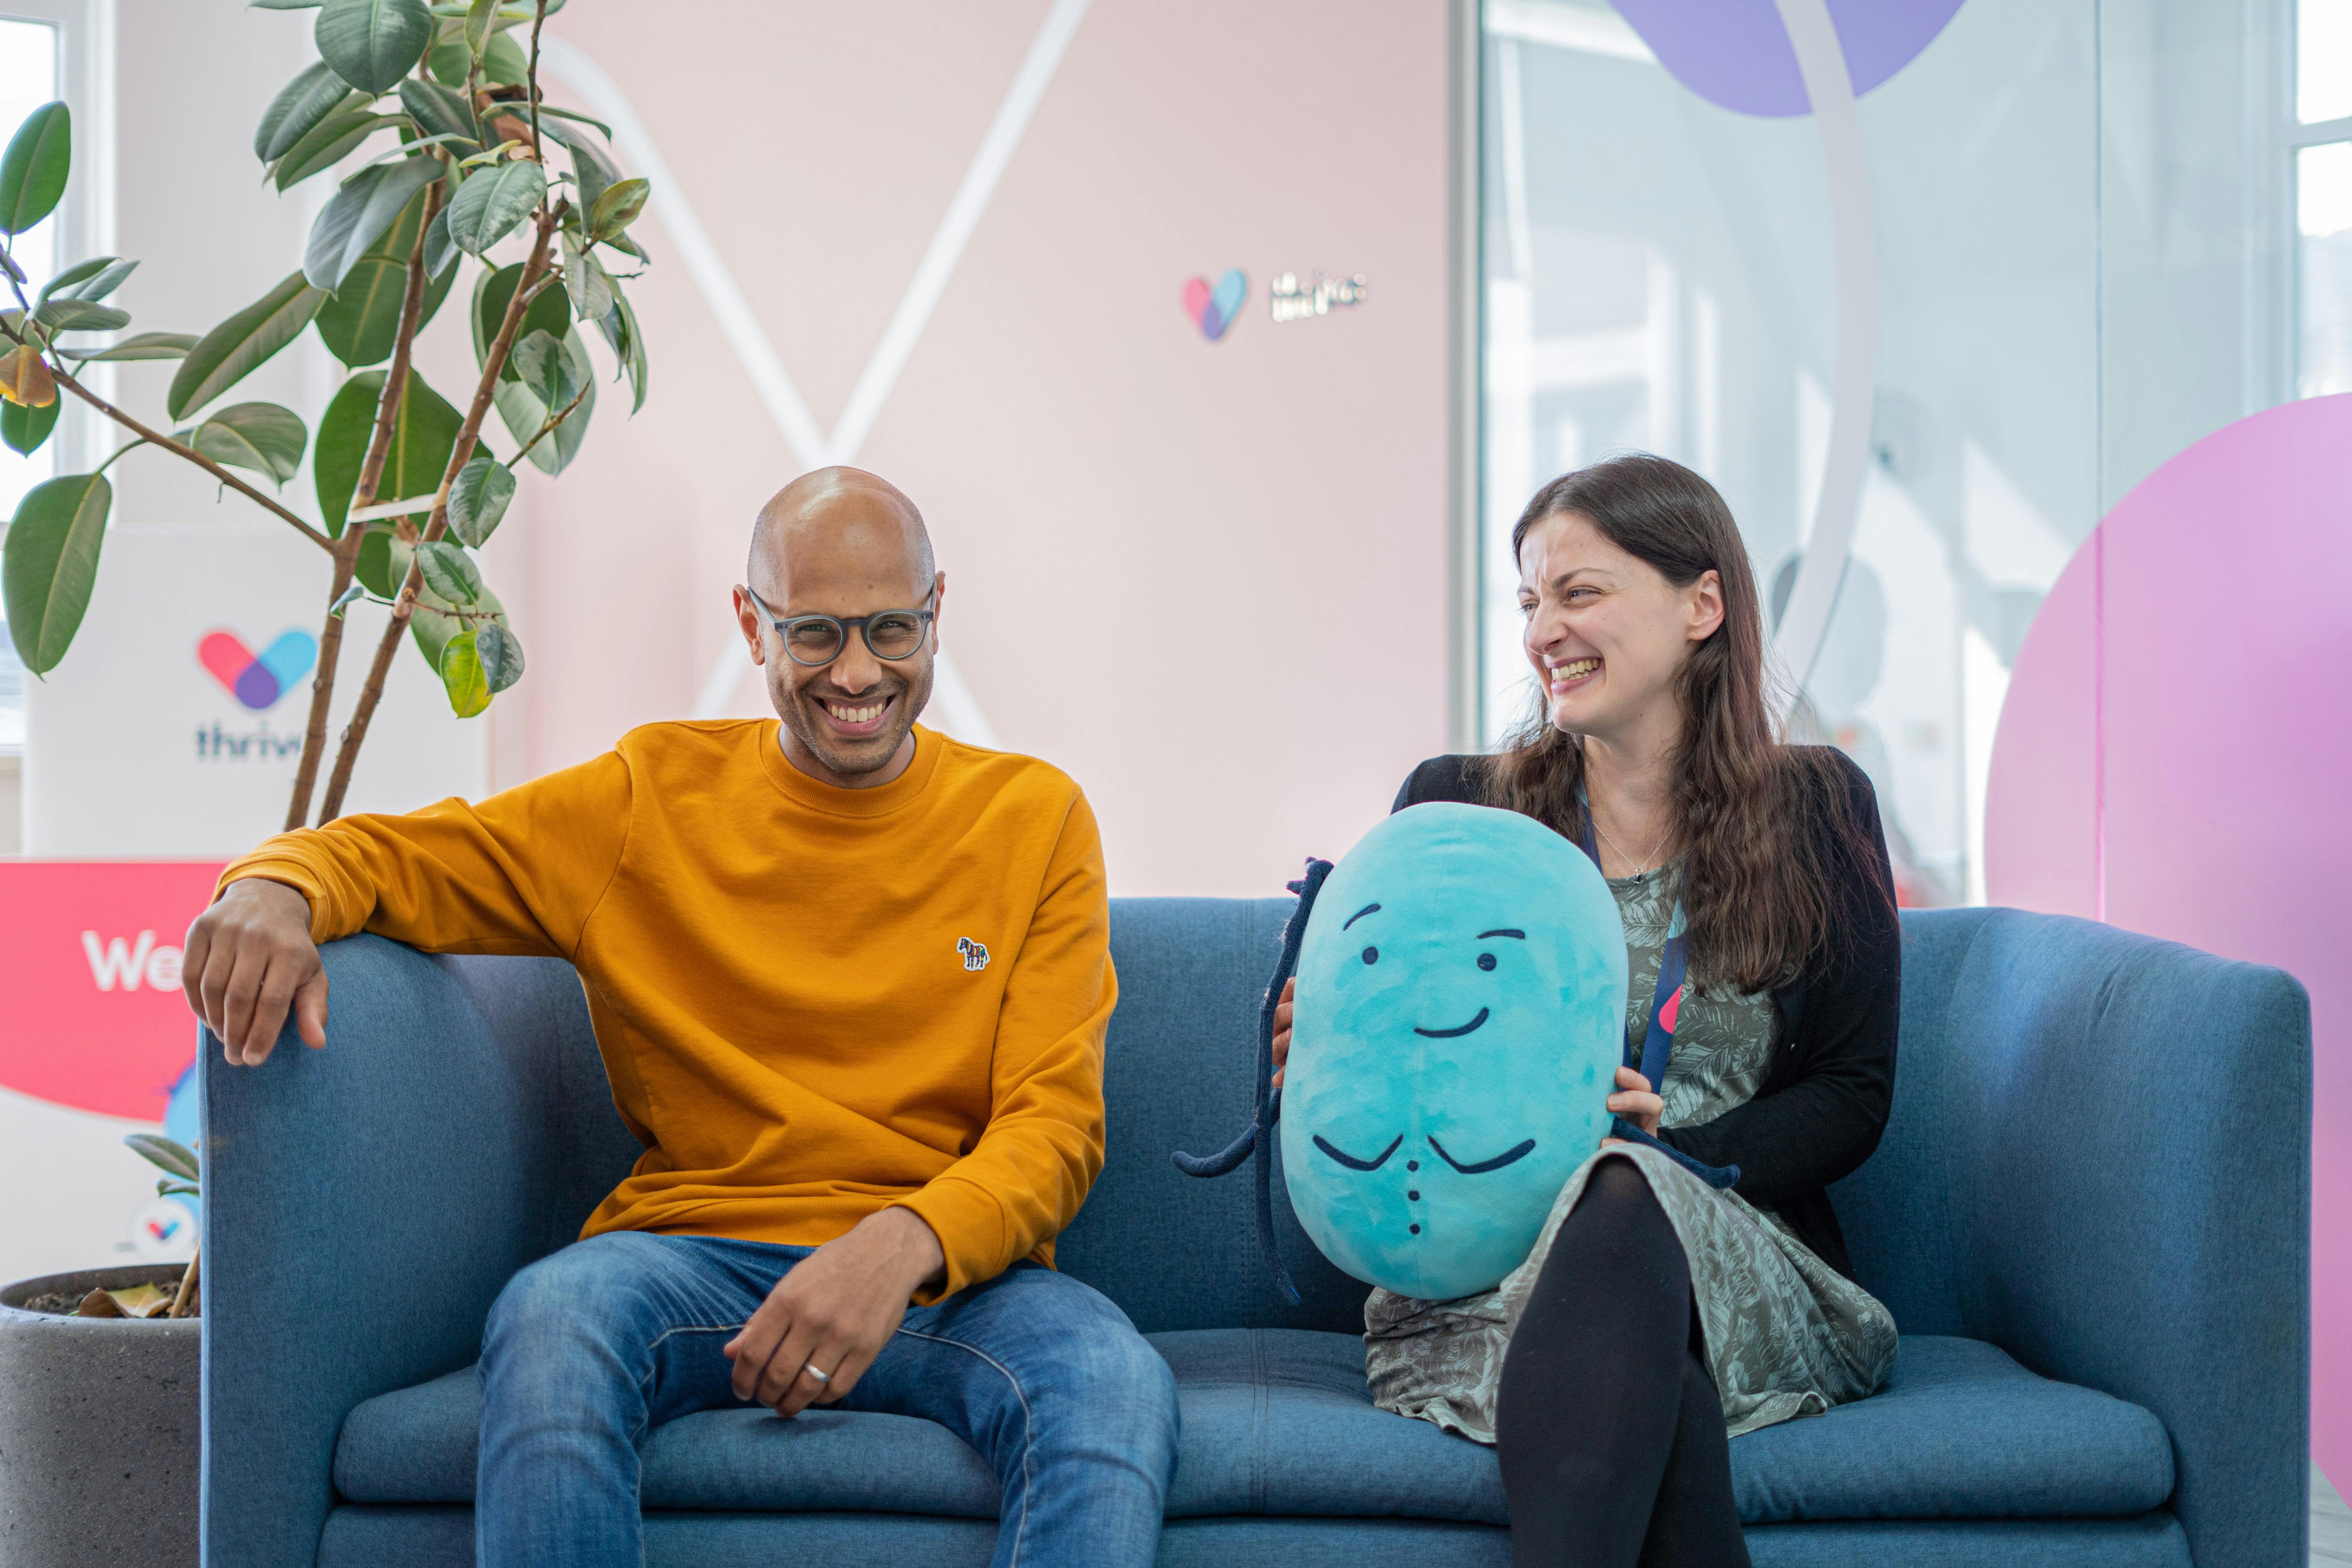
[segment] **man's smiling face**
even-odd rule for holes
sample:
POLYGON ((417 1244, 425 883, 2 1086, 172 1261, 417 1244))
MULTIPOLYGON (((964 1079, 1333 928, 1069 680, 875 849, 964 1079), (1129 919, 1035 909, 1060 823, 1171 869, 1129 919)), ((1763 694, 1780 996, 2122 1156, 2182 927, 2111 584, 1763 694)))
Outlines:
POLYGON ((911 728, 932 690, 938 611, 944 595, 945 574, 935 570, 920 516, 908 499, 884 480, 855 469, 832 468, 797 479, 762 510, 748 565, 752 595, 737 591, 736 612, 784 729, 783 750, 800 770, 842 788, 888 783, 912 757, 911 728), (850 628, 830 662, 806 666, 791 658, 761 604, 779 619, 820 615, 852 620, 890 610, 929 610, 934 617, 913 652, 903 659, 878 658, 856 628, 850 628))

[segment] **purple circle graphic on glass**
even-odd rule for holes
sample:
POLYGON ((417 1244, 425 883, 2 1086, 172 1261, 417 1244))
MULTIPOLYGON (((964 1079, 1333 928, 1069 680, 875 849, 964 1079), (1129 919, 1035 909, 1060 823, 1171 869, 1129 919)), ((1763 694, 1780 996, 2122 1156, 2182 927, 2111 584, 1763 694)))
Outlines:
MULTIPOLYGON (((1712 103, 1739 112, 1769 118, 1805 115, 1811 108, 1797 59, 1773 0, 1613 0, 1617 9, 1677 80, 1712 103)), ((1952 18, 1962 0, 1826 0, 1857 98, 1878 86, 1916 58, 1952 18)))

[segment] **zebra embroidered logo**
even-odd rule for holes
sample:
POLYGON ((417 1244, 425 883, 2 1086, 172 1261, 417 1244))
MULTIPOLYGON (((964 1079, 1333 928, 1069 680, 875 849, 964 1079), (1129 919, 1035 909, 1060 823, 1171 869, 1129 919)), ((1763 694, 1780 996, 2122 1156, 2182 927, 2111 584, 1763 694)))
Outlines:
POLYGON ((959 937, 955 949, 962 957, 965 969, 971 972, 983 971, 989 961, 989 952, 986 946, 967 937, 959 937))

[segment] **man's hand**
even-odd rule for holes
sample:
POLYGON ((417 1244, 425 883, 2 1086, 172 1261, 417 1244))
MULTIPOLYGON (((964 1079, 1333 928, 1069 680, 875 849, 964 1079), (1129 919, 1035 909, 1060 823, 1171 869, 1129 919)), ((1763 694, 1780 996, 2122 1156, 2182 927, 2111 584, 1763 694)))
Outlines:
POLYGON ((897 1331, 916 1289, 944 1277, 944 1259, 940 1242, 925 1220, 909 1210, 894 1206, 869 1215, 845 1235, 818 1248, 781 1279, 741 1331, 722 1348, 734 1363, 732 1384, 739 1399, 756 1400, 789 1418, 812 1403, 833 1404, 847 1394, 897 1331))
POLYGON ((271 1054, 291 1005, 300 1038, 314 1049, 324 1046, 329 983, 310 932, 310 909, 304 895, 288 885, 259 879, 236 880, 192 925, 185 941, 182 984, 191 1007, 223 1043, 229 1065, 258 1066, 271 1054))

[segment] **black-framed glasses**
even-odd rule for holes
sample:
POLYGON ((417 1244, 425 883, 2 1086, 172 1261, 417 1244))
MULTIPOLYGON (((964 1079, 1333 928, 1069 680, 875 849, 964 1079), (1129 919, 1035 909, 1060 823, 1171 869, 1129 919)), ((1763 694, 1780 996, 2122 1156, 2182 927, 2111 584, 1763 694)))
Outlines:
POLYGON ((816 615, 779 617, 748 584, 743 591, 777 630, 788 657, 797 664, 813 667, 829 664, 841 654, 851 628, 856 628, 876 658, 896 662, 910 657, 919 650, 936 612, 929 607, 937 590, 926 596, 920 608, 884 611, 856 618, 816 615))

